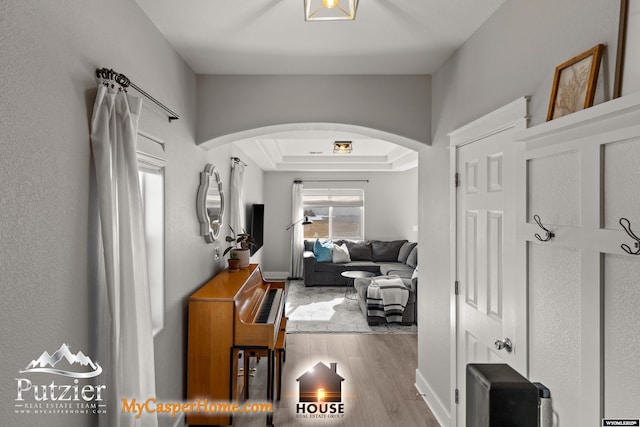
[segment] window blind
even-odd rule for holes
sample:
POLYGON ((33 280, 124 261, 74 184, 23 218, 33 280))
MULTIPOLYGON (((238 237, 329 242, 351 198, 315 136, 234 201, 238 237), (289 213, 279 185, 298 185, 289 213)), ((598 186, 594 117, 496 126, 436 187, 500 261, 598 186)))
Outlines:
POLYGON ((361 189, 304 189, 303 192, 304 206, 309 208, 332 207, 364 207, 364 191, 361 189))

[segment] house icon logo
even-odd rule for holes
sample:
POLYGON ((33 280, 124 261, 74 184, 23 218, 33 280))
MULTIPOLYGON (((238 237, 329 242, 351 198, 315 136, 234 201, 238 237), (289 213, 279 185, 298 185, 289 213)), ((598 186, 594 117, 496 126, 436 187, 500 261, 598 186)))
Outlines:
POLYGON ((342 395, 341 389, 344 378, 337 374, 337 363, 331 363, 329 368, 321 362, 319 362, 296 380, 299 382, 299 402, 340 402, 342 395))
POLYGON ((340 418, 344 416, 344 403, 342 403, 342 383, 346 379, 337 373, 337 363, 333 362, 328 366, 321 362, 319 362, 295 380, 299 383, 299 402, 296 406, 296 416, 299 418, 340 418))
POLYGON ((19 371, 21 374, 37 372, 54 374, 74 378, 91 378, 100 375, 102 371, 102 367, 97 363, 93 362, 91 358, 84 355, 81 350, 74 354, 70 350, 67 344, 63 344, 57 351, 50 355, 47 351, 43 352, 38 359, 32 360, 25 369, 19 371), (66 365, 63 367, 59 366, 66 365))

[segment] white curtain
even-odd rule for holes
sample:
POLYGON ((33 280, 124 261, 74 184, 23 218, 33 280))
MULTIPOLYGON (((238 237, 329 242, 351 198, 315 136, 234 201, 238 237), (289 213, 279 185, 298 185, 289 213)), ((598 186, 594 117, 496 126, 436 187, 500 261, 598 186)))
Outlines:
POLYGON ((135 415, 121 412, 122 398, 135 399, 139 402, 155 396, 154 352, 149 287, 142 207, 135 147, 138 121, 142 101, 117 89, 100 84, 94 105, 91 133, 91 143, 95 168, 100 230, 97 236, 101 249, 98 261, 100 274, 98 278, 98 307, 100 311, 98 331, 99 355, 103 373, 98 379, 107 386, 107 415, 99 417, 101 426, 116 427, 158 427, 156 414, 146 414, 136 419, 135 415))
POLYGON ((245 165, 237 161, 233 161, 231 172, 230 195, 229 226, 234 230, 236 234, 245 232, 245 213, 243 189, 244 173, 245 165))
POLYGON ((304 241, 303 225, 299 221, 303 218, 303 194, 302 196, 303 184, 301 181, 294 181, 292 189, 292 212, 291 223, 299 222, 297 224, 293 226, 291 236, 291 268, 290 277, 295 278, 303 278, 303 263, 304 241))

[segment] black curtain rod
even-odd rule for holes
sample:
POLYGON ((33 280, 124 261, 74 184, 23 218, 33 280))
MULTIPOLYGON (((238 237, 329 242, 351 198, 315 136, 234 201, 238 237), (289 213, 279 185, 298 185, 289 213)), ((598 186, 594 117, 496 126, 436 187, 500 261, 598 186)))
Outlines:
POLYGON ((96 69, 96 77, 114 81, 124 89, 131 87, 161 108, 167 113, 169 122, 179 119, 179 115, 167 107, 148 93, 132 82, 123 74, 117 72, 112 69, 104 68, 96 69))
POLYGON ((367 179, 309 179, 301 180, 297 179, 299 180, 294 180, 294 183, 315 182, 364 182, 368 183, 370 181, 367 179))

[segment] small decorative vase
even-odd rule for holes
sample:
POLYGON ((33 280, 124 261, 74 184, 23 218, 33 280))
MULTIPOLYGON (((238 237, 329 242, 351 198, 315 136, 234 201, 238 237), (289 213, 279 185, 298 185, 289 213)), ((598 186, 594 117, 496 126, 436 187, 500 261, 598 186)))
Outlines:
POLYGON ((239 259, 240 261, 240 268, 245 268, 249 266, 250 258, 250 253, 249 249, 235 249, 231 251, 235 253, 235 258, 239 259))
POLYGON ((228 267, 229 271, 239 271, 240 267, 240 260, 238 259, 234 259, 230 258, 228 261, 228 267))

